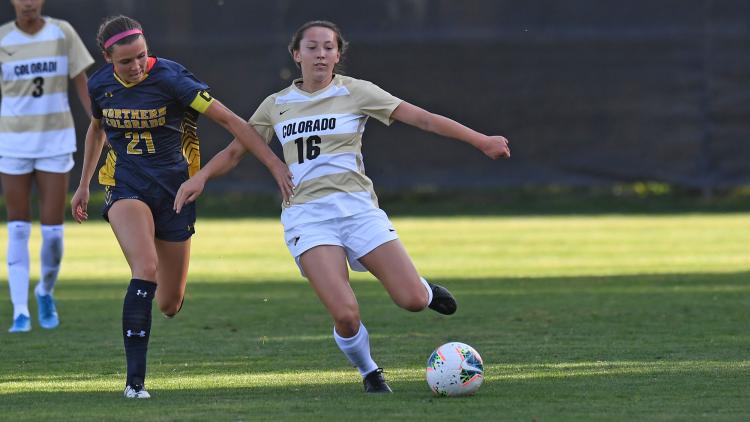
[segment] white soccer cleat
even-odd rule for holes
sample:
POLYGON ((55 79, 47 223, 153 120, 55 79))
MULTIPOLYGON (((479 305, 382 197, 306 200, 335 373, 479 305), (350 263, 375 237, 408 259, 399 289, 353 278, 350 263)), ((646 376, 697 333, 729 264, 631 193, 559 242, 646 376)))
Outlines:
POLYGON ((130 399, 146 399, 150 398, 150 394, 141 386, 135 386, 135 388, 128 385, 124 391, 124 397, 130 399))

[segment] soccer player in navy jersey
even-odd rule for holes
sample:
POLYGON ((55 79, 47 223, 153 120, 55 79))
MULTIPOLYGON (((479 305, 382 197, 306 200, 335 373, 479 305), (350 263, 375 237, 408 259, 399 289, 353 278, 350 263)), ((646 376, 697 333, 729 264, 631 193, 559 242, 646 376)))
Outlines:
POLYGON ((131 269, 131 280, 124 299, 122 325, 127 365, 127 377, 124 395, 128 398, 150 398, 145 388, 146 357, 151 325, 151 304, 154 296, 163 314, 170 318, 180 311, 184 297, 190 253, 190 239, 194 232, 195 208, 191 205, 178 214, 172 209, 176 191, 200 166, 199 142, 196 133, 196 122, 199 114, 204 114, 227 129, 270 170, 280 189, 284 201, 288 201, 293 187, 289 169, 271 150, 254 129, 209 94, 209 88, 180 64, 166 59, 149 56, 141 25, 130 17, 118 16, 107 19, 98 30, 97 41, 108 63, 91 76, 88 85, 92 106, 92 119, 86 135, 83 166, 80 184, 71 202, 73 217, 79 223, 88 218, 89 185, 106 139, 110 146, 105 165, 99 170, 99 183, 105 185, 106 197, 102 215, 108 220, 131 269))

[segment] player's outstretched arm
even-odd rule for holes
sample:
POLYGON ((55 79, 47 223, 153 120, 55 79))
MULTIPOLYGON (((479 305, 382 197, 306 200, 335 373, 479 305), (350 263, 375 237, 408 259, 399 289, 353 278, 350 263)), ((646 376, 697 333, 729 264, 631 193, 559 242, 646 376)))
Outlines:
POLYGON ((194 201, 200 196, 204 189, 206 182, 211 179, 225 174, 235 167, 240 161, 247 151, 235 138, 229 145, 218 153, 199 171, 181 185, 176 194, 173 209, 179 214, 184 205, 194 201))
POLYGON ((92 118, 86 134, 82 169, 80 183, 71 201, 71 210, 73 218, 76 222, 80 223, 88 218, 87 209, 90 194, 89 189, 89 185, 99 159, 106 137, 100 121, 92 118))
POLYGON ((283 201, 288 203, 293 191, 292 175, 288 168, 273 152, 263 139, 254 128, 218 101, 215 99, 203 114, 224 127, 235 136, 236 140, 246 149, 250 152, 269 169, 277 183, 282 195, 283 201))
POLYGON ((430 132, 469 143, 489 157, 493 159, 510 157, 510 150, 508 146, 508 140, 502 136, 488 136, 475 131, 449 118, 429 112, 408 102, 404 101, 395 109, 391 115, 393 119, 403 122, 421 129, 430 132))

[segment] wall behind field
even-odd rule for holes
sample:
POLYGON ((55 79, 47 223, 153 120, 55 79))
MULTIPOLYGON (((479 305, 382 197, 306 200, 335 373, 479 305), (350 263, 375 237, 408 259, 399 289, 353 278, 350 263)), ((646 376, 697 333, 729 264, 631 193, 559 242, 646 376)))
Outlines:
MULTIPOLYGON (((240 115, 248 118, 264 97, 288 85, 297 72, 285 48, 294 29, 309 19, 328 19, 339 23, 351 43, 345 73, 372 81, 397 96, 436 113, 444 114, 487 134, 503 134, 511 140, 513 159, 495 163, 465 144, 440 138, 398 123, 389 128, 371 120, 364 138, 366 168, 379 190, 500 187, 532 184, 599 185, 652 179, 693 188, 731 187, 750 183, 750 24, 750 2, 735 0, 634 0, 627 2, 608 0, 532 0, 524 2, 500 0, 321 0, 313 2, 298 0, 47 0, 44 13, 70 21, 102 65, 94 43, 95 32, 104 16, 123 13, 142 21, 153 53, 181 62, 212 87, 214 95, 240 115)), ((236 171, 212 185, 213 190, 272 191, 275 183, 254 159, 246 159, 236 171)), ((200 128, 204 161, 229 142, 229 135, 205 118, 200 128)), ((86 119, 74 103, 82 145, 86 119)), ((3 22, 14 18, 10 4, 1 6, 3 22)))

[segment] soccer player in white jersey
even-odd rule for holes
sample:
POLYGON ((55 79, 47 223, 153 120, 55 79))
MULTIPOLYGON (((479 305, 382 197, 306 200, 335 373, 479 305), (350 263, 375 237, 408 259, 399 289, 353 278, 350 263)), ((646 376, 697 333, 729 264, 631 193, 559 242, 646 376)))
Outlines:
POLYGON ((42 238, 40 279, 34 291, 38 306, 39 325, 43 328, 52 329, 60 325, 53 294, 63 254, 63 222, 68 184, 68 173, 74 164, 72 154, 76 149, 76 137, 68 100, 68 79, 72 79, 76 93, 87 114, 91 114, 86 85, 88 80, 85 71, 94 61, 78 35, 68 22, 41 15, 44 0, 11 0, 17 19, 0 26, 0 51, 2 104, 0 112, 0 175, 7 213, 8 242, 7 257, 9 288, 14 310, 10 332, 28 332, 31 328, 28 304, 29 276, 29 240, 31 228, 30 194, 35 181, 40 198, 40 214, 42 238))
MULTIPOLYGON (((362 376, 366 392, 379 393, 391 392, 370 352, 368 332, 360 320, 359 307, 349 283, 347 260, 353 270, 371 272, 383 285, 397 305, 409 311, 420 311, 428 307, 442 314, 453 314, 458 306, 446 288, 429 283, 420 276, 384 212, 379 208, 371 180, 365 175, 361 151, 362 134, 368 118, 372 117, 386 124, 397 120, 434 133, 469 143, 493 159, 510 156, 507 140, 501 136, 486 136, 445 117, 433 114, 397 98, 369 82, 336 74, 335 69, 346 49, 346 43, 336 25, 325 20, 305 23, 294 35, 288 49, 303 74, 291 86, 266 98, 248 122, 269 142, 275 134, 283 146, 284 158, 294 177, 295 189, 293 197, 284 203, 281 217, 287 245, 298 266, 334 319, 334 340, 362 376)), ((176 196, 175 207, 177 211, 200 195, 208 179, 226 173, 237 164, 245 152, 241 144, 235 141, 219 153, 200 171, 182 185, 176 196)))

